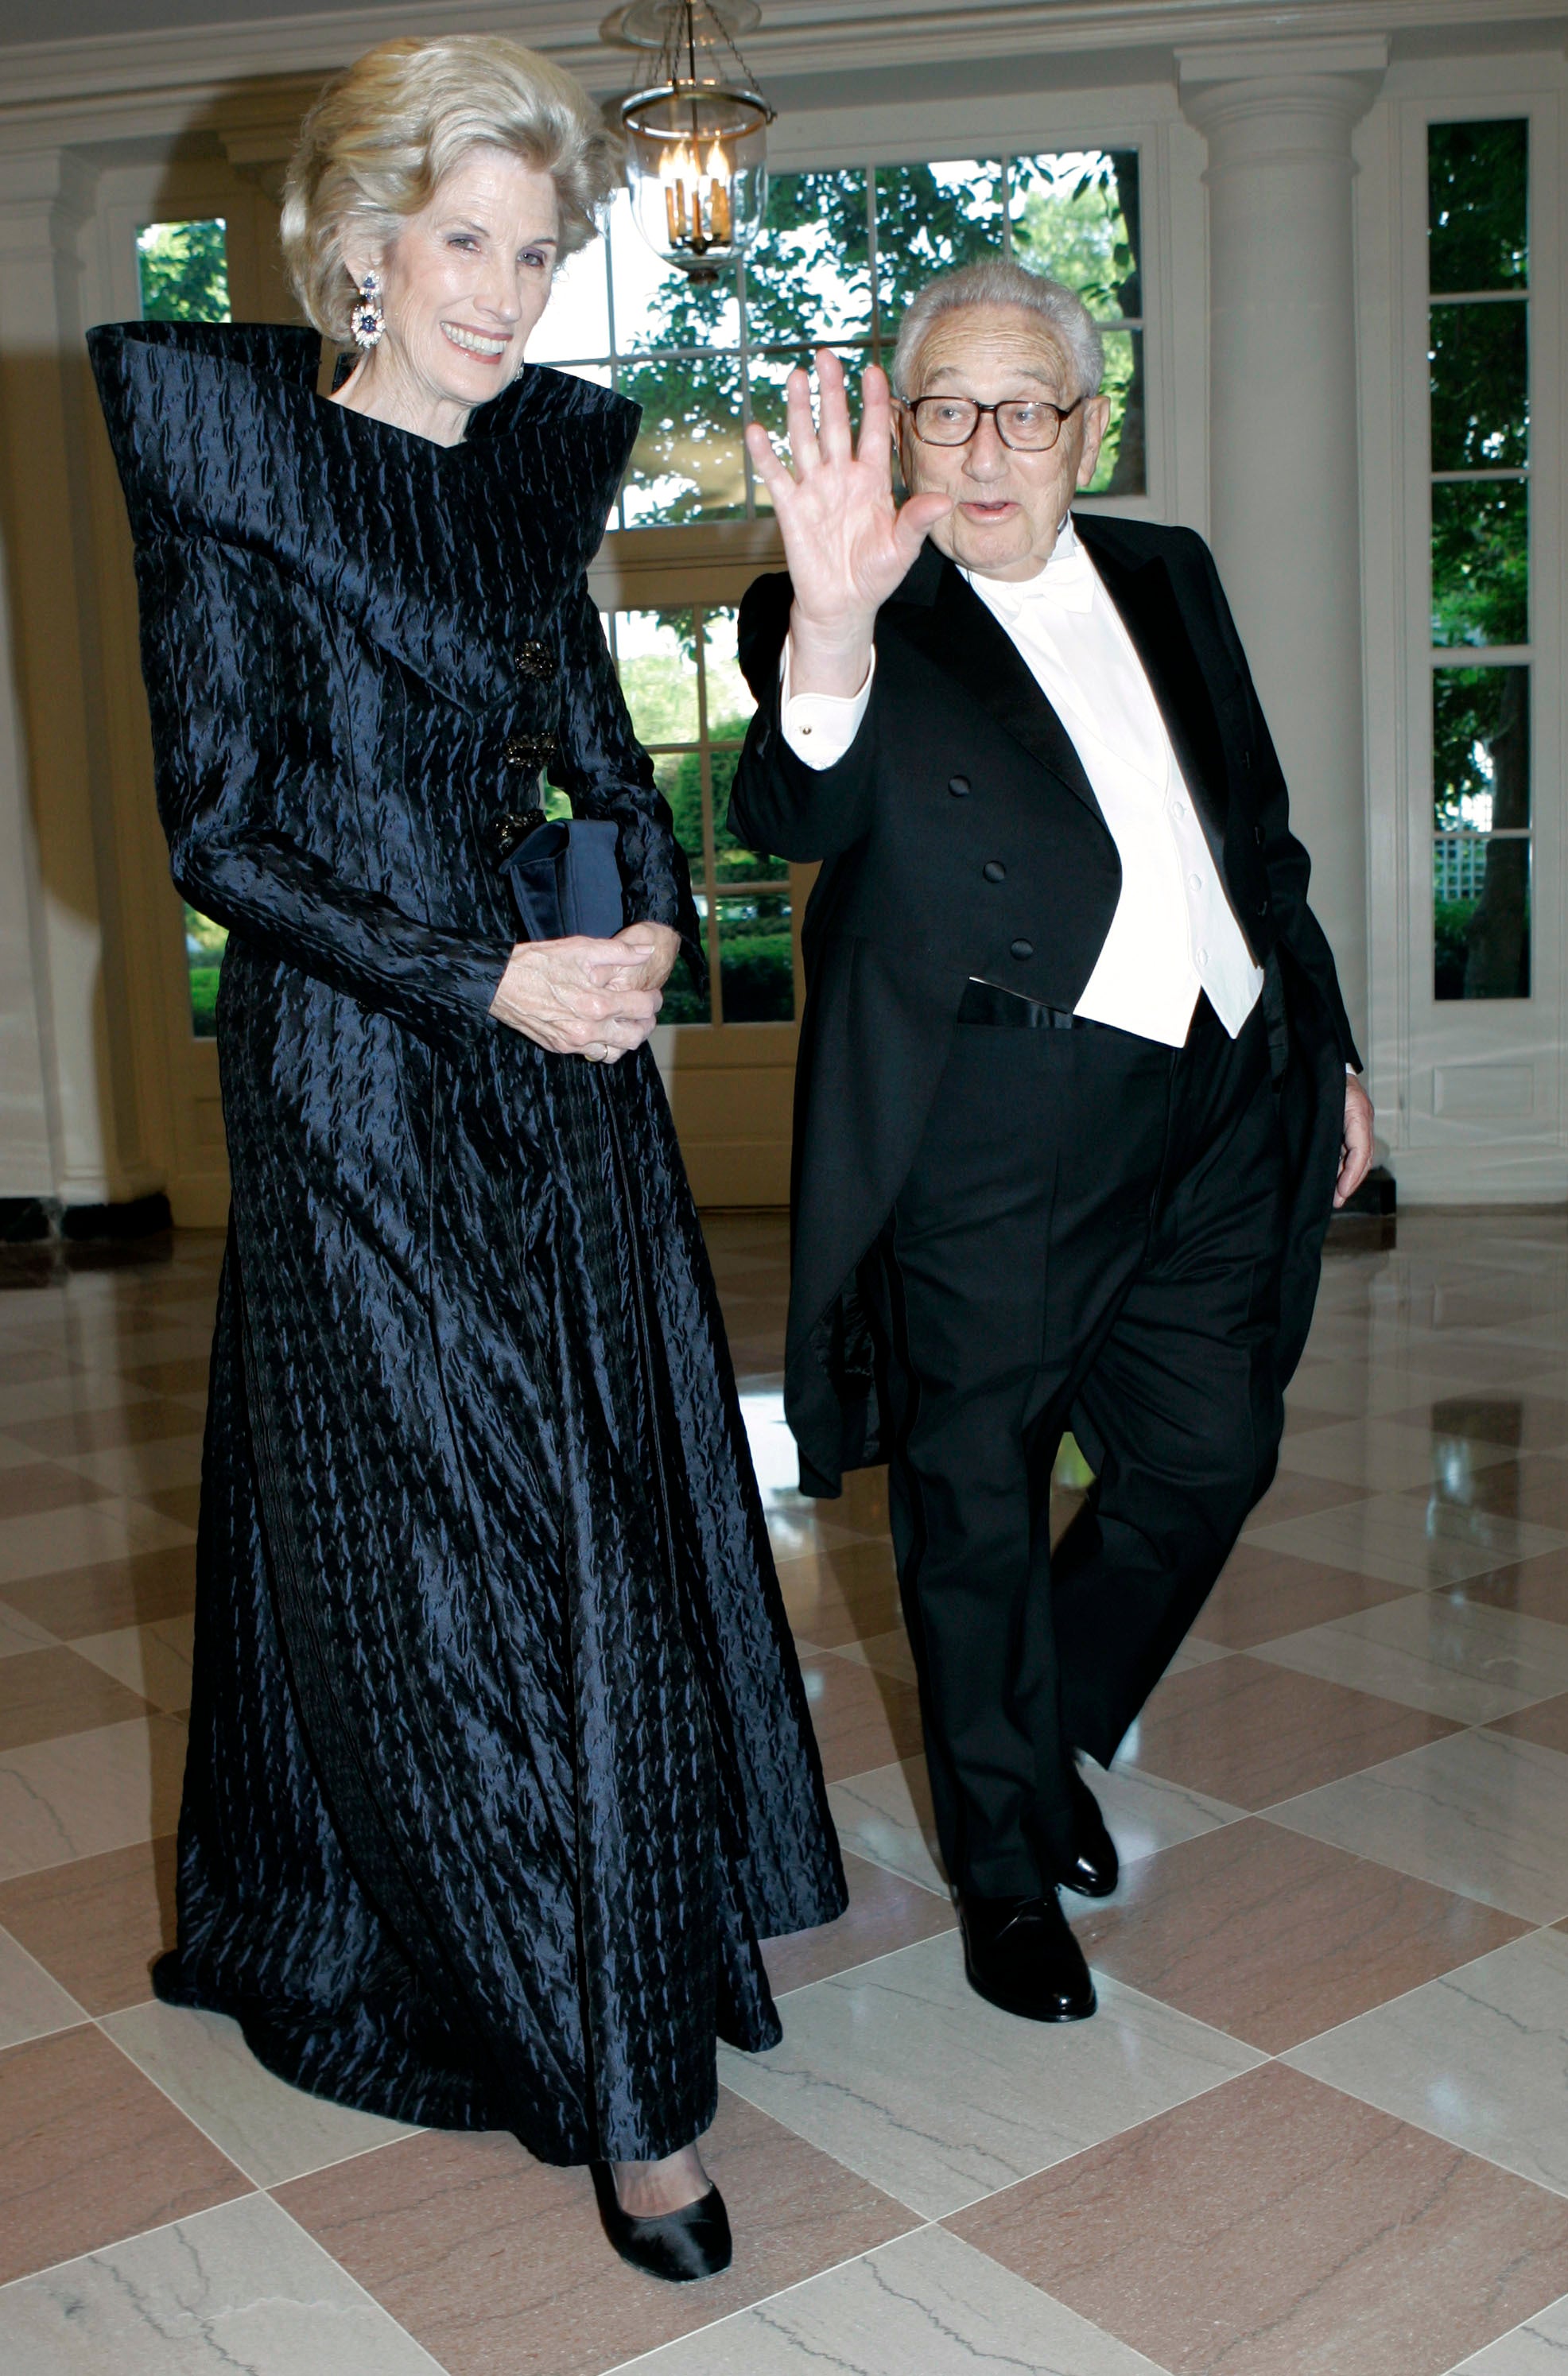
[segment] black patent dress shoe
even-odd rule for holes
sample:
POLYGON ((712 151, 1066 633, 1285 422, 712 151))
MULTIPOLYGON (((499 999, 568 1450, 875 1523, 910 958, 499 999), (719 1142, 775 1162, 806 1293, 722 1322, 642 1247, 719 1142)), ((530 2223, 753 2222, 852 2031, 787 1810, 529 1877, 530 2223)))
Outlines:
POLYGON ((591 2165, 600 2218, 609 2239, 623 2260, 648 2275, 673 2283, 693 2282, 717 2275, 731 2264, 732 2241, 725 2204, 716 2185, 697 2200, 670 2214, 643 2217, 627 2213, 620 2204, 612 2168, 605 2163, 591 2165))
POLYGON ((967 1978, 977 1993, 999 2008, 1023 2018, 1044 2022, 1065 2022, 1087 2019, 1097 2009, 1096 1992, 1085 1959, 1053 1892, 1044 1897, 995 1899, 960 1894, 958 1900, 967 1978))
POLYGON ((1071 1866, 1058 1875, 1061 1884, 1082 1895, 1098 1899, 1111 1896, 1119 1880, 1119 1856, 1094 1795, 1075 1768, 1072 1777, 1071 1792, 1075 1829, 1075 1856, 1071 1866))

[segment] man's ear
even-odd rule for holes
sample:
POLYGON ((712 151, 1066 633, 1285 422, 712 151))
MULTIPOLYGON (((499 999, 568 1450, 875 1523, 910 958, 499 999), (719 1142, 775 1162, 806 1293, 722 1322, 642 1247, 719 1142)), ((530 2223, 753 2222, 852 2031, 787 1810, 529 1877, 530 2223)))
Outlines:
POLYGON ((1110 420, 1111 407, 1109 398, 1097 396, 1087 400, 1084 409, 1085 424, 1083 448, 1076 475, 1076 486, 1081 489, 1090 485, 1098 467, 1100 450, 1110 420))

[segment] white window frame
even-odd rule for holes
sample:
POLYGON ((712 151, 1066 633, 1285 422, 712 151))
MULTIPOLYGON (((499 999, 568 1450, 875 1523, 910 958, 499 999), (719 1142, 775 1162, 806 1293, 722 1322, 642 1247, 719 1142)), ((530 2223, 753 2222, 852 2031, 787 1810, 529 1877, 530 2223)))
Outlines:
POLYGON ((1568 841, 1564 802, 1562 428, 1564 368, 1562 142, 1568 127, 1568 81, 1562 58, 1479 60, 1401 75, 1360 136, 1358 235, 1368 785, 1370 1055, 1372 1090, 1404 1202, 1528 1201, 1568 1194, 1568 1120, 1563 1106, 1562 1046, 1568 1004, 1563 874, 1568 841), (1530 150, 1530 646, 1475 649, 1473 665, 1531 659, 1531 996, 1526 1000, 1437 1001, 1433 992, 1431 544, 1427 130, 1429 124, 1525 118, 1530 150))

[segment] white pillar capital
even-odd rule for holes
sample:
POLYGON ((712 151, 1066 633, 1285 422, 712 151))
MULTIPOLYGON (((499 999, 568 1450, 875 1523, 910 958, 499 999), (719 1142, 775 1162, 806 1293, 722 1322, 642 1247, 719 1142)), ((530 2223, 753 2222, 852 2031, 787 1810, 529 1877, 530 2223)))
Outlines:
POLYGON ((1350 167, 1350 133, 1379 94, 1387 60, 1388 42, 1380 39, 1305 43, 1258 43, 1177 52, 1183 113, 1206 136, 1209 146, 1207 181, 1211 186, 1222 174, 1318 160, 1350 167))

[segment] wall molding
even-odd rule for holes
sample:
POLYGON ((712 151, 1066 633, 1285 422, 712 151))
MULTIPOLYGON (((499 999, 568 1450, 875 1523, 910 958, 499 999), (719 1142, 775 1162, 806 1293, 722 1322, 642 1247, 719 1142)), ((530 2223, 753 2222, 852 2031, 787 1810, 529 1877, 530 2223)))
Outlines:
MULTIPOLYGON (((833 80, 855 69, 969 65, 1023 57, 1173 50, 1196 44, 1416 35, 1491 43, 1532 31, 1559 47, 1568 29, 1562 0, 1489 0, 1486 27, 1478 26, 1476 0, 989 0, 957 8, 942 0, 769 0, 765 22, 747 42, 747 53, 761 77, 833 80)), ((503 31, 546 51, 603 96, 631 85, 637 52, 608 46, 588 9, 557 0, 386 0, 386 5, 257 18, 247 23, 1 45, 6 95, 0 105, 0 144, 20 148, 109 131, 135 93, 142 113, 161 102, 198 113, 246 81, 331 72, 377 40, 441 30, 503 31)))

